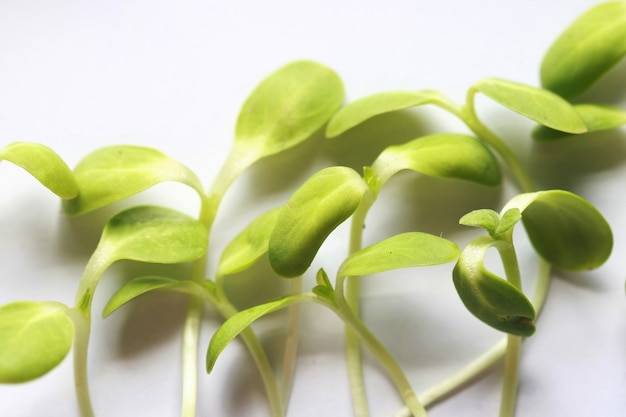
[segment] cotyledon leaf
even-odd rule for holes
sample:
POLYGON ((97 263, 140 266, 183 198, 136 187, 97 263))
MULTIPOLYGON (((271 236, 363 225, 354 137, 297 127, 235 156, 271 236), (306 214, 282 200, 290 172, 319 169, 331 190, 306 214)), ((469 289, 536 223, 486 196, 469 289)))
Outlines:
POLYGON ((456 289, 463 303, 472 314, 487 324, 498 330, 512 334, 526 337, 532 335, 535 330, 534 320, 537 315, 532 304, 522 292, 511 283, 489 271, 483 263, 487 250, 496 245, 508 243, 495 240, 488 236, 483 236, 472 241, 462 252, 453 270, 453 281, 456 289))
POLYGON ((578 96, 586 90, 611 68, 623 58, 626 53, 626 2, 622 1, 602 2, 590 9, 573 22, 557 39, 548 50, 542 61, 540 73, 542 86, 568 99, 578 96))
POLYGON ((162 182, 179 182, 190 186, 202 197, 204 192, 201 182, 195 174, 183 164, 152 148, 139 146, 121 145, 103 147, 91 153, 81 160, 74 170, 74 174, 80 191, 78 197, 65 201, 63 206, 66 213, 73 215, 85 213, 119 201, 132 196, 162 182))
POLYGON ((355 212, 368 188, 366 184, 356 171, 346 167, 330 167, 317 172, 306 181, 288 200, 280 212, 276 221, 276 225, 270 236, 269 245, 269 257, 270 263, 276 273, 284 277, 294 277, 302 275, 308 268, 320 247, 328 235, 340 224, 355 212))
POLYGON ((158 276, 146 276, 133 279, 125 284, 110 298, 103 311, 103 317, 106 317, 122 306, 142 295, 159 290, 164 290, 193 295, 204 299, 208 290, 197 282, 190 280, 179 280, 171 278, 158 276))
POLYGON ((338 276, 359 276, 397 269, 421 266, 436 265, 454 261, 459 255, 460 251, 456 244, 446 239, 426 233, 416 232, 409 232, 396 235, 353 253, 343 262, 338 271, 338 276))
MULTIPOLYGON (((595 104, 575 104, 574 107, 583 120, 587 128, 588 133, 610 130, 626 124, 626 110, 614 106, 595 104)), ((572 134, 548 128, 544 126, 538 126, 533 131, 533 138, 542 141, 547 141, 563 139, 572 136, 572 134)))
POLYGON ((28 172, 43 185, 58 196, 64 199, 70 199, 76 197, 79 191, 74 175, 70 169, 57 153, 50 148, 42 144, 29 142, 15 142, 7 145, 0 150, 0 161, 5 160, 19 166, 28 172))
POLYGON ((263 214, 254 220, 228 244, 222 253, 217 270, 217 276, 222 276, 236 273, 244 270, 249 267, 268 251, 269 239, 281 209, 280 207, 271 210, 263 214))
POLYGON ((0 383, 18 383, 32 380, 45 374, 61 363, 71 349, 74 337, 74 325, 71 319, 66 313, 68 307, 60 303, 54 302, 32 302, 23 301, 10 303, 0 307, 0 383))
POLYGON ((556 94, 548 90, 497 78, 487 78, 476 83, 473 88, 502 105, 542 125, 569 133, 583 133, 587 130, 581 117, 571 104, 556 94))
POLYGON ((596 208, 583 198, 570 192, 561 190, 549 190, 532 193, 525 193, 516 196, 503 208, 503 212, 515 208, 521 212, 523 224, 534 248, 542 257, 555 266, 568 270, 577 271, 597 268, 607 260, 611 253, 613 245, 613 238, 610 226, 606 220, 596 208))
POLYGON ((348 104, 340 109, 331 119, 328 124, 326 130, 327 137, 332 138, 337 136, 371 118, 382 114, 422 105, 434 103, 443 100, 443 96, 439 92, 428 90, 421 91, 400 91, 384 92, 365 97, 348 104))
POLYGON ((425 136, 400 145, 388 146, 372 164, 371 171, 378 178, 371 188, 377 192, 391 176, 402 170, 409 169, 432 177, 461 179, 491 186, 499 185, 501 178, 497 162, 492 153, 477 139, 467 135, 447 133, 439 133, 425 136))
POLYGON ((296 145, 309 137, 323 126, 341 105, 344 97, 343 83, 336 73, 327 67, 313 61, 296 61, 285 66, 276 71, 261 82, 246 100, 238 116, 235 132, 234 152, 241 157, 247 159, 250 163, 267 156, 281 152, 296 145))

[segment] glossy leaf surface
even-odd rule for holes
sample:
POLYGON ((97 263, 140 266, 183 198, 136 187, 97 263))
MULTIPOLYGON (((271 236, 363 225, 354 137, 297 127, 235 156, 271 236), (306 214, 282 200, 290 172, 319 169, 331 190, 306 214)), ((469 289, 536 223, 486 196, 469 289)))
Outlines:
POLYGON ((222 276, 236 273, 244 270, 249 267, 268 251, 269 239, 278 218, 281 208, 277 208, 265 213, 254 220, 239 234, 227 245, 222 254, 217 271, 217 276, 222 276))
POLYGON ((613 241, 612 231, 608 223, 598 210, 584 199, 570 192, 559 190, 551 190, 532 193, 521 194, 510 200, 503 211, 516 207, 522 214, 522 221, 532 244, 537 252, 550 263, 563 269, 576 271, 597 268, 607 260, 612 251, 613 241))
POLYGON ((344 96, 344 91, 342 82, 335 72, 325 66, 309 61, 296 61, 281 68, 262 81, 244 103, 237 120, 235 135, 235 147, 240 154, 253 161, 277 153, 294 146, 308 138, 325 124, 342 103, 344 96))
POLYGON ((435 91, 424 90, 426 91, 397 91, 380 93, 365 97, 348 104, 340 109, 332 118, 329 122, 326 131, 326 135, 330 138, 335 137, 373 117, 386 113, 405 109, 421 105, 433 103, 442 100, 441 94, 435 91))
POLYGON ((548 90, 497 78, 487 78, 473 85, 475 89, 500 104, 544 126, 570 133, 584 133, 586 128, 582 119, 570 103, 548 90))
POLYGON ((266 315, 293 304, 306 300, 302 295, 294 295, 285 297, 241 311, 228 319, 219 327, 212 337, 207 351, 206 364, 207 372, 211 372, 218 357, 228 344, 256 320, 266 315))
POLYGON ((274 270, 280 275, 286 277, 295 277, 301 275, 307 270, 320 247, 328 235, 339 225, 354 213, 368 189, 364 181, 354 170, 344 167, 330 167, 317 172, 306 181, 289 199, 279 214, 275 228, 270 237, 269 246, 269 260, 274 270))
POLYGON ((204 191, 201 182, 193 172, 184 165, 174 160, 157 150, 148 147, 132 146, 110 146, 98 150, 86 156, 75 168, 74 174, 79 185, 80 193, 78 197, 64 202, 64 209, 69 214, 82 214, 116 202, 132 196, 162 182, 179 182, 189 186, 202 195, 204 191))
POLYGON ((32 380, 45 374, 61 363, 71 349, 74 336, 74 326, 72 321, 66 313, 67 307, 63 304, 52 302, 15 302, 0 307, 0 383, 18 383, 32 380))
POLYGON ((147 276, 134 279, 125 284, 110 298, 103 311, 103 317, 106 317, 119 308, 127 303, 140 296, 158 290, 164 290, 188 294, 204 298, 207 290, 199 284, 190 280, 179 280, 165 277, 155 276, 147 276))
POLYGON ((377 177, 377 183, 371 187, 375 190, 380 189, 387 180, 401 170, 412 170, 432 177, 462 179, 492 186, 498 185, 500 181, 500 173, 497 162, 491 152, 479 141, 473 137, 459 134, 444 133, 425 136, 403 144, 387 147, 372 164, 371 170, 377 177))
POLYGON ((484 265, 484 258, 487 250, 497 244, 505 244, 494 240, 490 237, 484 236, 473 241, 464 249, 453 271, 453 279, 455 287, 463 303, 470 312, 479 319, 497 330, 520 336, 531 336, 535 330, 534 320, 536 315, 533 305, 522 292, 509 282, 489 271, 484 265))
MULTIPOLYGON (((606 105, 588 104, 578 104, 573 106, 581 117, 587 128, 587 132, 599 132, 614 129, 626 124, 626 111, 620 108, 606 105)), ((548 128, 544 126, 538 126, 533 132, 533 137, 538 140, 546 141, 563 139, 571 136, 571 134, 548 128)))
POLYGON ((626 53, 626 1, 614 1, 600 4, 590 9, 571 24, 551 46, 544 57, 541 67, 541 82, 544 87, 557 93, 568 99, 579 95, 586 90, 593 84, 605 73, 622 59, 626 53))
POLYGON ((149 206, 138 206, 124 211, 111 218, 104 228, 99 249, 108 254, 110 258, 116 260, 125 259, 146 262, 167 264, 188 262, 199 258, 206 252, 208 245, 208 237, 206 228, 197 220, 177 211, 161 207, 149 206))
POLYGON ((78 186, 72 172, 65 162, 50 148, 42 144, 26 142, 16 142, 6 145, 0 152, 0 161, 5 160, 10 162, 24 169, 48 189, 60 197, 66 199, 75 198, 78 194, 78 186))
POLYGON ((460 253, 459 248, 452 241, 429 234, 417 232, 411 232, 396 235, 353 253, 341 265, 338 272, 338 276, 359 276, 403 268, 443 264, 456 260, 460 253))

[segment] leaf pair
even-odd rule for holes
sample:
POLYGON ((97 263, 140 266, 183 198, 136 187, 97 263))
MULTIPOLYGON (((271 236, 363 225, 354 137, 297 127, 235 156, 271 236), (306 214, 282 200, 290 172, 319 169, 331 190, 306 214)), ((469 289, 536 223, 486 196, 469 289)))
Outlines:
POLYGON ((89 264, 97 266, 91 271, 88 266, 80 286, 76 308, 70 308, 58 302, 16 302, 0 307, 0 382, 24 382, 44 375, 60 363, 69 351, 75 334, 74 325, 83 325, 86 318, 88 326, 89 311, 95 288, 102 274, 110 264, 118 260, 125 259, 157 263, 179 263, 192 261, 203 255, 207 248, 207 231, 198 221, 175 211, 158 207, 136 207, 120 213, 112 218, 105 227, 100 243, 89 264))
MULTIPOLYGON (((517 335, 528 336, 534 332, 534 308, 523 293, 514 285, 497 276, 486 269, 483 262, 487 249, 494 247, 501 251, 514 251, 511 236, 514 225, 521 219, 532 244, 540 256, 553 265, 567 270, 576 271, 597 268, 607 260, 612 250, 613 240, 611 229, 604 217, 586 200, 570 192, 559 190, 552 190, 522 194, 515 197, 504 207, 500 216, 490 210, 481 210, 470 213, 461 219, 462 224, 484 228, 491 236, 476 239, 462 253, 453 272, 454 283, 461 299, 470 312, 478 318, 496 329, 517 335)), ((509 261, 503 257, 503 262, 509 261)))

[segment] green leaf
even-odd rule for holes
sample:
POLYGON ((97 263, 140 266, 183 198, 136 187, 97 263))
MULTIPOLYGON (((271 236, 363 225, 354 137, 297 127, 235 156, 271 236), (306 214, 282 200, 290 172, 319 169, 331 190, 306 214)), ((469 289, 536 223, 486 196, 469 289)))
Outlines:
POLYGON ((294 146, 308 138, 323 126, 340 106, 343 100, 344 92, 342 81, 331 69, 312 61, 296 61, 281 68, 262 81, 245 102, 238 117, 235 133, 235 149, 252 162, 263 157, 278 153, 294 146))
POLYGON ((98 251, 108 254, 109 258, 116 260, 124 259, 145 262, 167 264, 189 262, 197 259, 204 255, 208 246, 208 234, 206 229, 199 221, 177 211, 161 207, 149 206, 138 206, 121 212, 110 219, 105 226, 98 251))
POLYGON ((459 134, 443 133, 425 136, 403 144, 387 147, 372 164, 371 170, 378 178, 373 189, 377 191, 383 186, 390 177, 402 170, 411 170, 434 177, 459 179, 471 181, 486 185, 494 186, 500 184, 500 174, 497 162, 491 152, 478 140, 473 137, 459 134))
POLYGON ((119 289, 109 300, 103 311, 103 317, 106 317, 122 306, 136 298, 147 293, 159 290, 164 290, 192 295, 206 300, 207 289, 199 284, 191 280, 179 280, 165 277, 155 276, 147 276, 134 279, 128 282, 119 289))
POLYGON ((570 192, 559 190, 551 190, 532 193, 521 194, 511 199, 502 211, 514 208, 519 209, 522 214, 522 221, 532 244, 537 252, 549 262, 563 269, 576 271, 596 268, 603 264, 611 254, 613 243, 612 231, 607 221, 595 207, 582 198, 570 192))
POLYGON ((277 208, 267 212, 260 216, 252 222, 226 246, 222 254, 217 271, 217 276, 222 276, 236 273, 244 270, 249 267, 268 251, 269 239, 279 214, 281 208, 277 208))
POLYGON ((68 199, 76 197, 79 191, 74 175, 70 169, 62 159, 50 148, 42 144, 25 142, 17 142, 6 145, 0 152, 0 160, 6 160, 22 168, 38 180, 41 184, 60 197, 64 199, 68 199))
POLYGON ((74 326, 72 321, 65 312, 69 309, 64 304, 53 302, 14 302, 0 307, 0 383, 16 383, 30 381, 45 374, 61 363, 71 349, 74 336, 74 326))
POLYGON ((500 222, 500 218, 498 214, 494 211, 490 209, 480 209, 469 212, 460 218, 459 224, 472 227, 479 227, 484 229, 491 235, 495 234, 495 232, 500 222))
MULTIPOLYGON (((620 108, 606 105, 590 104, 578 104, 573 106, 581 117, 587 128, 587 132, 596 132, 610 130, 626 124, 626 111, 620 108)), ((533 137, 538 140, 547 141, 556 140, 566 138, 571 136, 571 134, 548 128, 544 126, 538 126, 533 132, 533 137)))
POLYGON ((125 146, 113 146, 102 148, 88 155, 75 167, 74 174, 79 185, 80 193, 76 199, 64 201, 64 210, 69 214, 75 215, 85 213, 130 197, 155 185, 164 182, 179 182, 189 186, 202 196, 204 192, 201 182, 193 172, 184 165, 174 160, 157 150, 146 147, 123 145, 125 146))
POLYGON ((405 109, 417 106, 443 101, 441 94, 435 91, 426 90, 424 91, 404 91, 384 92, 365 97, 348 104, 339 110, 332 118, 329 122, 326 131, 327 137, 332 138, 337 136, 371 118, 382 114, 405 109))
POLYGON ((572 105, 559 96, 548 90, 514 82, 495 78, 487 78, 475 84, 473 88, 502 105, 542 125, 555 129, 571 133, 583 133, 587 130, 583 121, 572 105))
POLYGON ((516 208, 512 208, 504 212, 496 229, 494 234, 497 235, 507 232, 510 230, 518 223, 522 216, 520 211, 516 208))
POLYGON ((395 269, 442 264, 456 260, 460 252, 459 248, 451 241, 430 234, 417 232, 411 232, 396 235, 353 253, 341 265, 338 272, 338 276, 362 276, 395 269))
POLYGON ((289 199, 279 214, 275 228, 270 236, 269 247, 269 260, 274 270, 280 275, 286 277, 294 277, 302 275, 308 268, 320 247, 326 238, 333 230, 354 213, 368 189, 362 178, 352 169, 345 167, 331 167, 322 170, 310 177, 289 199))
POLYGON ((522 292, 509 282, 486 269, 483 260, 488 249, 504 242, 494 240, 490 237, 484 236, 473 241, 463 250, 453 271, 453 281, 456 289, 463 303, 470 312, 480 320, 498 330, 512 334, 526 337, 532 335, 535 330, 534 320, 536 315, 533 305, 522 292))
POLYGON ((541 67, 541 82, 544 87, 555 92, 568 99, 579 95, 586 90, 593 84, 605 73, 622 59, 626 52, 626 2, 622 1, 602 3, 590 9, 573 22, 550 47, 543 60, 541 67))
POLYGON ((301 295, 286 296, 270 302, 249 308, 238 313, 231 317, 222 324, 212 336, 207 352, 206 363, 207 373, 211 372, 218 357, 228 344, 256 320, 268 314, 296 303, 307 300, 301 295))

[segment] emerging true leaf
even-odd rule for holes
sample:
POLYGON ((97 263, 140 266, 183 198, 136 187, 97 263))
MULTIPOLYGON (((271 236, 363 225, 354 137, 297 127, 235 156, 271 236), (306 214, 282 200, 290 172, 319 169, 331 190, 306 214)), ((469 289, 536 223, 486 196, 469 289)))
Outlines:
POLYGON ((503 211, 516 207, 522 214, 522 221, 532 244, 537 252, 545 259, 556 266, 564 269, 573 271, 597 268, 607 260, 612 250, 613 240, 612 232, 608 223, 596 208, 584 199, 570 192, 559 190, 551 190, 532 193, 520 194, 512 199, 505 207, 503 211))
POLYGON ((583 121, 572 105, 557 95, 548 90, 497 78, 489 78, 476 83, 473 88, 502 105, 544 126, 570 133, 583 133, 587 130, 583 121))
POLYGON ((577 96, 586 90, 614 65, 622 59, 626 52, 626 1, 613 1, 599 4, 586 12, 570 25, 552 45, 545 55, 541 67, 541 81, 543 86, 568 99, 577 96))
MULTIPOLYGON (((606 105, 590 104, 576 104, 574 107, 583 120, 587 128, 587 133, 611 130, 626 124, 626 111, 620 108, 606 105)), ((538 140, 546 141, 562 139, 571 136, 571 134, 548 128, 544 126, 538 126, 533 132, 533 137, 538 140)))
POLYGON ((119 289, 110 299, 103 311, 103 317, 106 317, 119 308, 127 303, 140 296, 153 291, 164 290, 192 295, 202 298, 206 298, 207 289, 199 284, 191 280, 179 280, 165 277, 155 276, 147 276, 134 279, 128 282, 119 289))
POLYGON ((520 336, 531 336, 535 330, 534 320, 536 315, 534 307, 524 294, 511 283, 487 270, 483 262, 487 250, 495 245, 507 243, 494 240, 490 237, 483 236, 470 243, 463 251, 453 271, 453 279, 455 287, 463 303, 472 314, 482 321, 498 330, 520 336))
POLYGON ((217 271, 217 276, 222 276, 236 273, 244 270, 249 267, 268 251, 269 238, 278 217, 281 208, 277 208, 269 211, 260 216, 252 222, 226 246, 222 254, 217 271))
POLYGON ((396 235, 353 253, 343 262, 338 271, 338 276, 360 276, 402 268, 443 264, 456 260, 460 252, 456 244, 448 240, 430 234, 417 232, 411 232, 396 235))
POLYGON ((119 213, 109 220, 104 229, 98 250, 107 254, 113 260, 125 259, 146 262, 166 264, 188 262, 199 258, 206 252, 208 244, 208 236, 206 228, 197 220, 177 211, 161 207, 151 206, 140 206, 131 208, 119 213))
POLYGON ((497 162, 491 152, 477 139, 466 135, 446 133, 425 136, 400 145, 390 146, 384 150, 374 162, 370 171, 377 176, 378 180, 369 182, 375 184, 373 190, 378 191, 390 177, 402 170, 411 170, 434 177, 459 179, 471 181, 486 185, 494 186, 500 184, 500 174, 497 162))
POLYGON ((0 161, 6 160, 22 168, 28 172, 34 177, 43 185, 58 196, 64 199, 75 198, 78 194, 78 186, 71 170, 61 158, 50 148, 42 144, 25 142, 17 142, 6 145, 0 152, 0 161))
POLYGON ((371 118, 382 114, 440 101, 444 101, 443 95, 435 91, 426 90, 422 91, 404 91, 384 92, 365 97, 348 104, 339 110, 332 118, 329 122, 326 131, 327 137, 332 138, 337 136, 371 118))
POLYGON ((191 170, 179 162, 152 148, 136 146, 110 146, 98 150, 88 155, 75 167, 74 174, 79 185, 80 193, 77 198, 64 202, 64 208, 67 213, 72 215, 85 213, 116 202, 132 196, 162 182, 178 182, 188 185, 200 195, 204 193, 201 182, 191 170))
POLYGON ((478 227, 482 228, 487 231, 490 235, 494 235, 497 228, 500 222, 500 218, 498 214, 494 211, 490 209, 478 209, 470 212, 461 217, 459 224, 472 227, 478 227))
POLYGON ((225 349, 228 344, 256 320, 268 314, 298 302, 306 301, 307 296, 303 294, 287 296, 270 302, 249 308, 238 313, 231 317, 222 324, 212 336, 207 352, 206 363, 207 372, 211 372, 220 353, 225 349))
POLYGON ((68 307, 60 303, 52 302, 14 302, 0 307, 0 383, 18 383, 32 380, 45 374, 61 363, 70 350, 74 336, 74 326, 72 321, 66 313, 68 307))
POLYGON ((237 121, 235 135, 235 152, 251 162, 266 156, 272 155, 292 147, 305 140, 322 127, 339 107, 343 101, 344 93, 342 81, 331 69, 312 61, 296 61, 281 68, 262 81, 247 99, 241 110, 237 121))
POLYGON ((274 270, 280 275, 286 277, 295 277, 301 275, 307 270, 320 247, 328 235, 345 220, 354 213, 368 189, 362 178, 352 169, 345 167, 331 167, 319 171, 307 180, 289 199, 279 214, 275 228, 270 236, 269 247, 269 260, 274 270))

